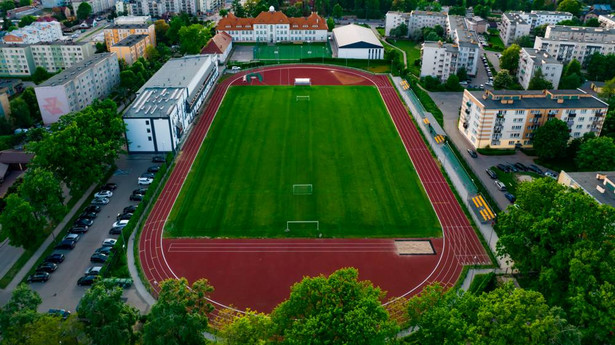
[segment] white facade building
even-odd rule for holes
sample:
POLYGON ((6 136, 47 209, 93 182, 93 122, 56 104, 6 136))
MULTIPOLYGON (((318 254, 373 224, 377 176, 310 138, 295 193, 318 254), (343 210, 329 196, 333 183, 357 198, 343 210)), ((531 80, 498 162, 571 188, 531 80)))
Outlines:
POLYGON ((111 9, 115 9, 115 5, 116 1, 114 0, 71 0, 72 4, 75 11, 82 2, 87 2, 92 8, 92 13, 95 13, 93 14, 104 12, 111 9))
POLYGON ((558 89, 559 83, 563 69, 563 64, 559 61, 551 56, 547 52, 529 48, 522 48, 520 53, 519 66, 517 76, 519 82, 524 89, 528 89, 530 81, 534 76, 538 68, 542 71, 544 79, 548 80, 553 85, 553 89, 558 89))
POLYGON ((222 65, 226 62, 226 60, 229 56, 232 49, 232 37, 224 32, 220 32, 214 36, 210 39, 205 47, 201 50, 201 54, 212 54, 217 56, 219 64, 222 65))
POLYGON ((308 17, 289 18, 282 11, 276 11, 272 5, 268 12, 262 12, 255 18, 240 18, 230 13, 219 21, 217 27, 217 32, 225 32, 231 36, 234 42, 267 42, 271 43, 280 42, 327 42, 327 27, 326 20, 314 12, 308 17))
POLYGON ((500 36, 503 42, 506 46, 510 45, 517 39, 523 36, 530 35, 532 29, 538 26, 546 24, 556 24, 559 22, 572 19, 573 15, 567 12, 553 11, 535 11, 528 12, 507 12, 502 15, 502 19, 499 25, 500 36))
POLYGON ((3 38, 3 43, 16 44, 32 44, 42 42, 51 42, 62 38, 63 36, 60 23, 56 21, 51 22, 34 22, 29 25, 6 34, 3 38))
POLYGON ((424 42, 422 45, 422 60, 420 76, 435 76, 445 81, 452 75, 456 74, 457 70, 457 59, 460 51, 453 44, 440 42, 424 42))
POLYGON ((598 20, 601 26, 607 29, 614 29, 615 27, 615 16, 613 15, 600 15, 598 18, 598 20))
POLYGON ((332 40, 333 56, 338 58, 357 59, 369 59, 371 60, 384 58, 384 49, 382 44, 371 29, 353 24, 344 26, 333 29, 332 40))
POLYGON ((90 42, 73 42, 57 41, 48 43, 12 45, 0 44, 0 75, 9 76, 29 76, 35 71, 36 67, 43 67, 49 72, 55 72, 69 67, 94 55, 95 53, 95 46, 90 42))
POLYGON ((128 152, 167 152, 177 150, 180 142, 186 132, 191 126, 203 102, 214 86, 218 77, 217 59, 215 55, 195 55, 169 60, 138 92, 138 96, 124 114, 123 119, 126 125, 126 136, 128 143, 128 152))
POLYGON ((62 115, 80 110, 88 106, 95 100, 107 97, 119 83, 119 65, 117 57, 114 53, 100 53, 76 64, 35 87, 35 92, 44 124, 56 123, 62 115))
POLYGON ((137 24, 135 25, 143 24, 147 24, 152 22, 151 16, 147 15, 143 16, 132 16, 128 15, 130 16, 122 16, 114 18, 114 25, 126 25, 137 24))
POLYGON ((391 30, 396 28, 404 22, 408 28, 408 36, 412 36, 425 27, 434 28, 437 24, 445 28, 447 24, 447 12, 420 11, 416 10, 409 13, 392 11, 387 12, 385 19, 385 35, 388 36, 391 30))
POLYGON ((390 31, 398 27, 400 24, 406 24, 409 28, 411 13, 406 12, 390 11, 385 14, 385 36, 390 36, 390 31))
POLYGON ((556 25, 547 27, 545 37, 537 37, 533 48, 547 51, 552 56, 563 63, 567 63, 574 59, 578 60, 582 65, 586 65, 589 57, 595 53, 606 54, 615 53, 615 29, 611 29, 587 27, 573 27, 556 25))

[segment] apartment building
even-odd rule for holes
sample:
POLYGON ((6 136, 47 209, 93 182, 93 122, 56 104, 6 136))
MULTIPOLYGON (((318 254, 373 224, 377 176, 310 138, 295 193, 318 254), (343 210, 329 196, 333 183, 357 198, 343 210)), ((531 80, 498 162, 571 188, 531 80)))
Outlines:
POLYGON ((3 43, 12 44, 32 44, 42 42, 51 42, 62 38, 63 36, 60 23, 55 21, 51 22, 35 22, 29 25, 6 34, 2 39, 3 43))
POLYGON ((50 43, 28 44, 10 45, 12 44, 0 44, 0 75, 5 76, 28 76, 32 75, 37 67, 43 67, 49 72, 53 72, 70 67, 75 64, 94 55, 96 49, 91 42, 78 42, 56 41, 50 43))
POLYGON ((476 75, 480 52, 480 48, 474 33, 468 30, 465 23, 464 17, 450 15, 452 16, 448 16, 446 30, 447 30, 447 34, 455 43, 458 47, 457 69, 464 67, 469 75, 476 75))
MULTIPOLYGON (((132 25, 130 24, 140 25, 147 24, 152 22, 151 16, 147 15, 141 16, 136 16, 129 15, 125 16, 122 16, 114 18, 113 21, 115 25, 132 25)), ((123 2, 119 2, 117 3, 121 3, 123 2)))
POLYGON ((607 54, 615 52, 615 29, 598 28, 590 27, 577 27, 555 25, 547 27, 545 37, 537 37, 533 48, 547 51, 552 56, 563 63, 567 63, 574 59, 578 60, 581 64, 585 66, 589 57, 595 53, 607 54))
POLYGON ((197 3, 197 10, 204 14, 211 13, 212 13, 218 10, 224 6, 224 1, 222 0, 198 0, 197 3))
POLYGON ((391 30, 396 28, 403 23, 407 24, 409 36, 413 36, 418 31, 425 27, 434 28, 437 24, 445 28, 447 24, 447 12, 420 11, 416 10, 409 13, 392 11, 387 12, 385 16, 385 35, 389 35, 391 30))
POLYGON ((483 92, 465 90, 462 101, 458 128, 463 136, 467 138, 475 148, 483 148, 488 146, 492 148, 505 149, 520 147, 532 148, 532 140, 535 130, 550 119, 556 118, 566 122, 569 128, 571 139, 582 137, 584 133, 592 132, 599 136, 608 108, 608 104, 591 95, 579 90, 550 90, 538 91, 488 90, 483 92))
POLYGON ((230 13, 219 21, 217 27, 217 32, 225 32, 231 36, 234 42, 302 42, 306 41, 313 42, 322 42, 327 41, 327 32, 328 28, 325 19, 314 12, 308 17, 289 18, 282 11, 276 11, 272 5, 267 12, 262 12, 255 18, 238 18, 234 14, 230 13))
POLYGON ((80 110, 88 106, 96 99, 102 99, 108 96, 119 83, 119 65, 117 57, 114 53, 100 53, 76 64, 35 87, 35 92, 44 124, 56 123, 62 115, 80 110))
POLYGON ((87 2, 92 8, 92 13, 99 13, 104 12, 111 9, 114 9, 116 1, 114 0, 71 0, 72 5, 75 10, 77 9, 82 2, 87 2))
POLYGON ((555 24, 564 20, 569 20, 573 18, 572 14, 567 12, 553 11, 541 11, 519 12, 507 12, 502 15, 502 19, 499 25, 500 37, 506 46, 510 45, 517 39, 523 36, 530 35, 532 29, 538 26, 546 24, 555 24))
POLYGON ((118 24, 111 26, 104 29, 104 33, 105 41, 108 50, 110 51, 112 46, 117 43, 132 35, 149 35, 151 44, 155 46, 156 44, 156 38, 155 33, 154 24, 131 24, 117 25, 118 24))
POLYGON ((599 17, 598 15, 598 20, 601 26, 602 27, 608 29, 615 29, 615 16, 613 15, 600 15, 599 17))
POLYGON ((522 48, 520 52, 519 66, 517 74, 517 78, 524 89, 528 89, 530 81, 534 76, 539 68, 542 71, 544 79, 548 80, 552 84, 554 89, 558 89, 559 83, 563 69, 563 64, 545 51, 528 48, 522 48))
POLYGON ((398 27, 399 25, 404 24, 409 27, 410 23, 411 13, 407 12, 390 11, 385 14, 385 36, 390 36, 390 31, 398 27))
POLYGON ((422 45, 422 53, 421 76, 438 76, 442 81, 446 81, 450 76, 456 74, 457 70, 457 60, 459 53, 458 47, 450 43, 436 42, 424 42, 422 45))
POLYGON ((126 125, 126 136, 128 144, 128 152, 163 152, 176 151, 184 135, 189 129, 202 104, 215 85, 218 76, 217 59, 216 55, 194 55, 170 60, 139 90, 136 99, 123 115, 123 119, 126 125))
POLYGON ((465 17, 465 24, 469 31, 473 31, 477 33, 484 33, 488 31, 489 25, 488 21, 479 16, 472 16, 470 17, 465 17))
POLYGON ((115 44, 111 47, 110 52, 115 53, 119 59, 123 59, 128 65, 132 65, 135 62, 141 57, 145 57, 145 51, 147 46, 152 44, 148 35, 132 35, 115 44))

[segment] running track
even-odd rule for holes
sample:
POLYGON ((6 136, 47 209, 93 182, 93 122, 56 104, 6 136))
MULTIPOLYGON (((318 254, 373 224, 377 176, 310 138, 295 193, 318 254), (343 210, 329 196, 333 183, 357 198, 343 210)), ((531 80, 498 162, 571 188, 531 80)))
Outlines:
POLYGON ((284 65, 260 69, 265 85, 292 85, 295 77, 310 77, 314 85, 373 85, 378 88, 443 228, 443 238, 431 239, 436 255, 401 256, 396 254, 393 239, 314 240, 302 239, 259 240, 255 239, 163 239, 163 227, 210 126, 229 86, 245 84, 241 81, 245 71, 228 78, 217 86, 204 112, 196 124, 177 159, 176 165, 145 223, 139 244, 139 252, 142 268, 155 293, 159 290, 158 282, 170 278, 187 277, 190 282, 202 277, 207 278, 216 290, 211 297, 217 309, 231 306, 241 309, 249 308, 267 312, 287 297, 290 285, 307 275, 328 274, 341 267, 353 266, 359 269, 361 279, 368 279, 388 292, 387 298, 407 296, 420 292, 423 286, 436 281, 451 286, 457 279, 464 264, 488 264, 490 260, 431 154, 387 76, 350 69, 319 65, 284 65))

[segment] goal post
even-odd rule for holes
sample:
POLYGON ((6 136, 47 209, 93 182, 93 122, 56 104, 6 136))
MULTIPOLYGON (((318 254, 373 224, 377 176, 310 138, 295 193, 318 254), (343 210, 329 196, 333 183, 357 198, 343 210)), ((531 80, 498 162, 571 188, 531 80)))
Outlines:
POLYGON ((312 195, 313 191, 313 185, 311 184, 293 184, 293 195, 312 195))
POLYGON ((311 224, 315 225, 315 230, 319 231, 319 221, 314 220, 312 221, 301 221, 294 220, 290 221, 287 221, 286 224, 287 224, 286 227, 285 232, 289 232, 290 230, 290 226, 293 224, 301 225, 301 224, 305 225, 309 225, 311 224))
POLYGON ((296 97, 296 101, 310 101, 310 96, 308 95, 297 95, 296 97))
POLYGON ((294 81, 294 85, 297 86, 311 86, 311 78, 295 78, 294 81))

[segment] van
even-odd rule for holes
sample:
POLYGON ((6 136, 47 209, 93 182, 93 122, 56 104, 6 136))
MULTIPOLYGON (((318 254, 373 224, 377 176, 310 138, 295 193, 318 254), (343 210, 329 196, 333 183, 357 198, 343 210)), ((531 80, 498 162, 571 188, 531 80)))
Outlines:
POLYGON ((502 191, 506 191, 506 186, 501 181, 497 180, 495 180, 494 183, 499 190, 502 191))

